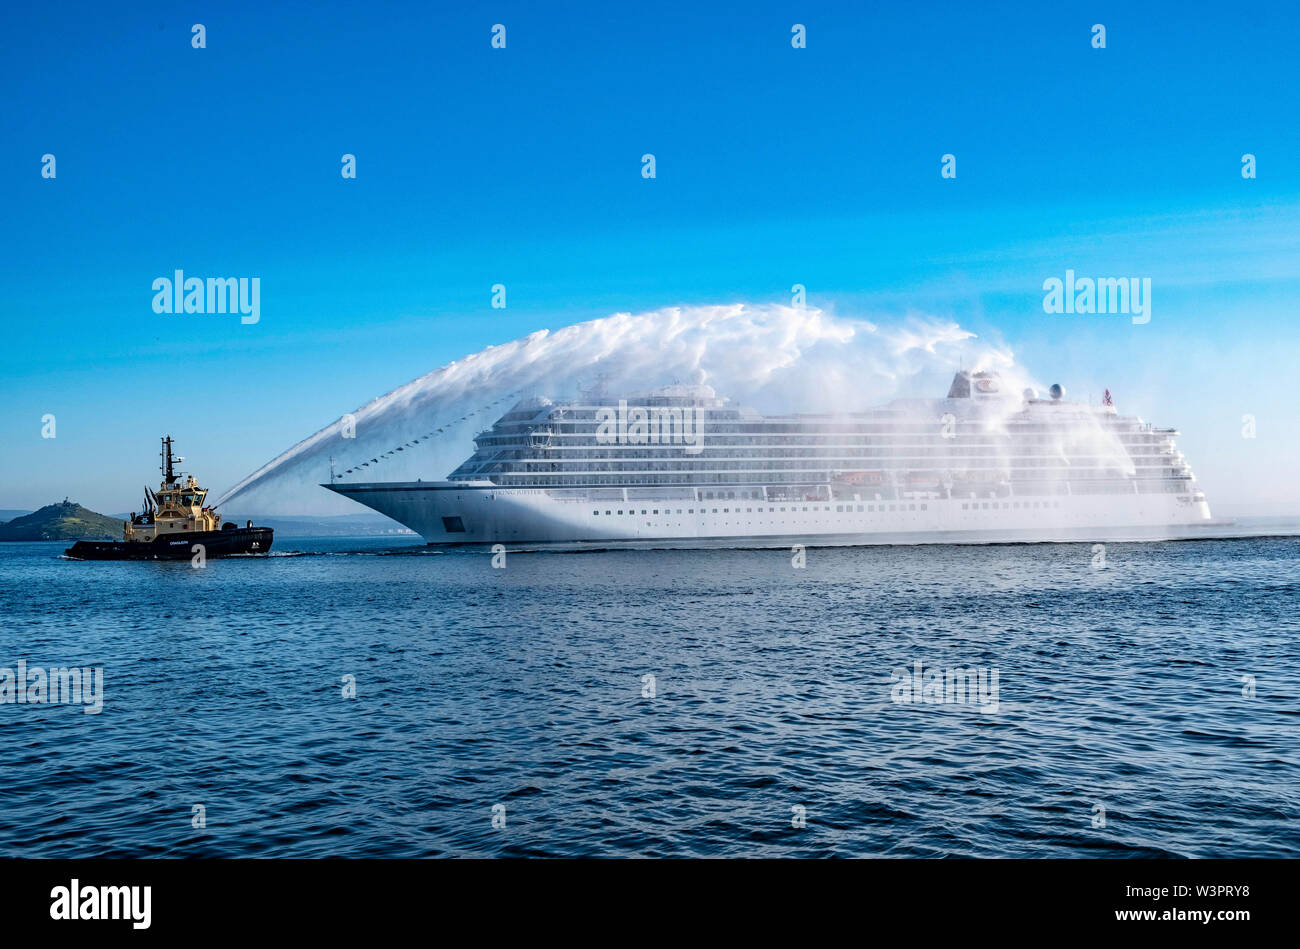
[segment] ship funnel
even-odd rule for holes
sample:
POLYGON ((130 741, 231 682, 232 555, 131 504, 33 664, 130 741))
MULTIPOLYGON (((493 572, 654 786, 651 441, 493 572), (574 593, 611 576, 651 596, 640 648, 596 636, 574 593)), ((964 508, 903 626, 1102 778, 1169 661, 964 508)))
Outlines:
POLYGON ((971 372, 962 370, 955 375, 948 394, 947 398, 969 398, 978 399, 996 397, 1000 394, 1000 377, 996 372, 986 371, 971 372))
POLYGON ((948 399, 963 398, 970 398, 970 376, 969 372, 963 370, 957 372, 954 377, 947 395, 948 399))

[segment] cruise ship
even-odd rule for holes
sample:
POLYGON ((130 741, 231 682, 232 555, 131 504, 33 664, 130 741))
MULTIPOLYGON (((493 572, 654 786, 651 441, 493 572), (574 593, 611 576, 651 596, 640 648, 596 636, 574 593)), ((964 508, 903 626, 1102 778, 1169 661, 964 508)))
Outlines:
POLYGON ((1189 536, 1212 520, 1207 500, 1173 438, 1179 432, 1118 413, 1108 391, 1099 406, 1068 401, 1060 384, 1041 397, 1034 389, 1006 393, 998 373, 958 371, 944 399, 898 399, 878 408, 834 414, 764 415, 726 400, 704 385, 673 385, 617 399, 596 391, 564 402, 534 396, 519 401, 475 439, 475 452, 442 481, 347 482, 340 476, 326 486, 411 528, 431 544, 645 543, 670 546, 710 543, 852 544, 1133 539, 1189 536))

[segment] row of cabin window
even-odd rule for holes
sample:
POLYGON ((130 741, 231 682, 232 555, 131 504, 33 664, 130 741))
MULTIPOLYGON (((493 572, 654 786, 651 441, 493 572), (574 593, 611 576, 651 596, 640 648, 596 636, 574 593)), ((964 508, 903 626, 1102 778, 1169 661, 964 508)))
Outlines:
MULTIPOLYGON (((1062 507, 1059 501, 1027 502, 1014 501, 1016 502, 1001 502, 1001 509, 1020 508, 1035 508, 1062 507)), ((980 503, 962 503, 962 509, 986 510, 991 508, 996 509, 1000 508, 998 502, 984 502, 980 503)))
MULTIPOLYGON (((881 513, 887 511, 907 510, 914 511, 918 509, 918 504, 902 505, 882 505, 878 506, 881 513)), ((637 515, 637 510, 622 511, 605 510, 605 515, 637 515)), ((660 514, 660 510, 656 509, 649 511, 642 509, 639 514, 643 515, 652 514, 656 515, 660 514)), ((676 509, 675 514, 696 514, 696 509, 688 509, 684 512, 680 509, 676 509)), ((851 513, 852 506, 838 505, 835 511, 845 513, 846 506, 851 513)), ((754 508, 747 508, 743 511, 738 507, 734 513, 755 513, 754 508)), ((710 513, 732 513, 729 508, 725 508, 720 511, 714 507, 710 513)), ((792 507, 791 512, 809 511, 810 507, 792 507)), ((876 512, 876 505, 865 505, 865 512, 876 512)), ((919 509, 923 511, 928 509, 928 505, 923 503, 919 505, 919 509)), ((857 512, 864 513, 864 505, 857 505, 857 512)), ((672 509, 664 509, 663 514, 674 514, 672 509)), ((777 508, 769 507, 767 512, 772 513, 777 512, 777 508)), ((830 511, 830 505, 822 505, 821 508, 826 511, 830 511)), ((709 509, 701 508, 699 514, 709 513, 709 509)), ((592 515, 596 516, 600 514, 600 510, 593 510, 592 515)), ((787 509, 780 506, 779 511, 784 513, 787 509)), ((816 510, 818 506, 814 506, 811 510, 816 510)), ((763 513, 761 507, 757 513, 763 513)))
MULTIPOLYGON (((880 512, 903 510, 914 511, 918 510, 917 504, 899 505, 867 505, 857 504, 856 513, 875 513, 878 507, 880 512)), ((1006 509, 1062 507, 1059 501, 1016 502, 1001 502, 1001 508, 1006 509)), ((998 509, 998 502, 985 502, 981 503, 962 503, 962 510, 976 509, 998 509)), ((605 510, 605 515, 625 515, 636 516, 637 510, 622 511, 605 510)), ((837 513, 854 513, 854 505, 836 505, 835 509, 837 513)), ((640 515, 661 514, 658 509, 647 510, 642 509, 640 515)), ((809 507, 797 508, 790 509, 795 512, 807 512, 809 507)), ((921 503, 918 508, 923 511, 928 510, 928 504, 921 503)), ((695 509, 687 509, 684 513, 691 514, 696 513, 695 509)), ((663 514, 673 514, 672 509, 664 509, 663 514)), ((774 513, 779 509, 770 507, 767 512, 774 513)), ((744 513, 754 513, 754 509, 746 508, 744 513)), ((731 513, 730 509, 724 508, 720 513, 731 513)), ((823 505, 823 510, 830 511, 830 505, 823 505)), ((683 515, 683 509, 676 509, 676 514, 683 515)), ((779 512, 786 513, 786 507, 780 507, 779 512)), ((700 509, 700 513, 709 513, 709 509, 700 509)), ((597 510, 593 510, 593 517, 601 513, 597 510)), ((720 512, 715 508, 710 511, 715 514, 720 512)), ((742 513, 738 507, 735 513, 742 513)), ((761 507, 757 513, 763 513, 761 507)))

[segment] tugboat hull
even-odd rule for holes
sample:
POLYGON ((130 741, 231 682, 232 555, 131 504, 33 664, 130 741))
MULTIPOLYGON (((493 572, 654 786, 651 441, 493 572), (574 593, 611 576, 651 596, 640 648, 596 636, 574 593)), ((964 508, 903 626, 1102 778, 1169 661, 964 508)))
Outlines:
POLYGON ((182 535, 165 534, 151 542, 101 541, 79 541, 65 551, 65 555, 71 558, 87 560, 184 560, 194 557, 193 545, 203 545, 205 558, 268 553, 273 543, 273 529, 261 527, 187 533, 182 535))

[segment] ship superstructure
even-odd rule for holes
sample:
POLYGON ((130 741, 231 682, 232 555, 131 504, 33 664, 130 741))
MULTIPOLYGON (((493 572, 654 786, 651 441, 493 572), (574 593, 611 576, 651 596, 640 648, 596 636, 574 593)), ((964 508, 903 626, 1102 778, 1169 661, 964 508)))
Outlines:
POLYGON ((176 474, 175 465, 185 459, 173 456, 173 440, 169 435, 161 439, 161 462, 162 480, 157 492, 145 487, 144 510, 140 513, 133 513, 131 519, 124 523, 124 541, 138 543, 152 543, 164 534, 174 533, 216 531, 220 529, 222 517, 204 504, 208 491, 200 487, 192 474, 176 474))
POLYGON ((1009 395, 995 372, 957 372, 944 399, 901 399, 872 410, 832 414, 764 415, 721 398, 707 386, 670 386, 623 399, 591 394, 561 403, 537 397, 521 401, 475 439, 475 452, 443 481, 340 483, 326 485, 409 526, 431 543, 722 540, 802 537, 825 538, 828 543, 916 542, 987 538, 1065 539, 1138 529, 1159 537, 1211 519, 1207 501, 1173 439, 1178 433, 1117 412, 1108 393, 1099 407, 1068 401, 1058 385, 1044 399, 1032 390, 1009 395))

